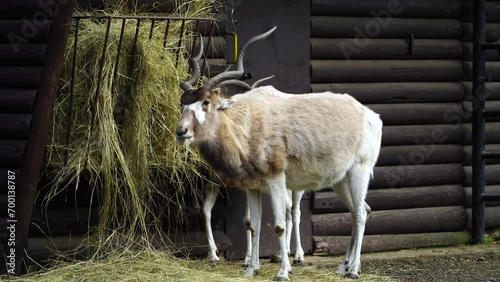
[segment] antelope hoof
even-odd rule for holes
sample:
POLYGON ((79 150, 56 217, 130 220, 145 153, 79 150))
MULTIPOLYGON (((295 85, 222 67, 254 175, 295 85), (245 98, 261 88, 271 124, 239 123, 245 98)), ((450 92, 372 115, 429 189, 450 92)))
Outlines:
POLYGON ((293 260, 293 262, 292 262, 294 266, 304 266, 305 263, 304 260, 293 260))
POLYGON ((220 262, 217 260, 210 260, 209 263, 209 265, 214 267, 218 265, 217 264, 220 262))
POLYGON ((259 271, 258 269, 254 269, 250 267, 247 267, 246 272, 248 276, 254 276, 258 275, 259 271))
POLYGON ((281 263, 282 261, 281 257, 277 255, 272 255, 270 259, 270 263, 281 263))
POLYGON ((346 274, 347 270, 348 270, 348 266, 347 262, 345 263, 341 263, 343 264, 338 265, 338 267, 337 267, 335 272, 338 274, 342 275, 346 274))
POLYGON ((359 274, 354 272, 350 272, 345 275, 347 278, 355 279, 358 279, 359 278, 359 274))
POLYGON ((277 281, 289 281, 291 280, 287 277, 281 276, 277 276, 272 280, 277 281))

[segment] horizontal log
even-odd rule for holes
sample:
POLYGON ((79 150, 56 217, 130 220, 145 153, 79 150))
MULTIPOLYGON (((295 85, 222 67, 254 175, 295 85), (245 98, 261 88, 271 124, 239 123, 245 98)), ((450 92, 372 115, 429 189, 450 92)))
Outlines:
MULTIPOLYGON (((495 82, 499 82, 500 80, 500 61, 491 61, 485 63, 485 76, 487 80, 488 81, 495 82)), ((463 62, 465 71, 465 80, 472 81, 473 79, 472 66, 472 62, 468 61, 464 61, 466 62, 463 62)), ((500 28, 498 37, 500 38, 500 28)))
POLYGON ((383 146, 398 145, 413 145, 421 143, 428 144, 455 144, 463 142, 466 132, 464 128, 461 124, 437 124, 433 125, 415 125, 393 126, 383 126, 382 144, 383 146))
MULTIPOLYGON (((486 22, 495 22, 499 23, 500 21, 500 3, 491 2, 485 1, 486 22)), ((473 22, 473 9, 472 5, 473 1, 464 1, 463 4, 463 10, 462 21, 467 22, 473 22)))
POLYGON ((28 20, 4 20, 3 17, 0 21, 0 44, 11 44, 15 45, 20 44, 45 44, 48 42, 48 38, 50 27, 51 21, 47 21, 39 20, 35 22, 28 20))
POLYGON ((348 93, 359 101, 364 104, 393 103, 415 103, 456 102, 461 101, 463 97, 464 87, 461 83, 451 82, 427 82, 423 83, 417 82, 398 82, 396 83, 317 83, 311 85, 313 92, 321 92, 330 91, 334 93, 348 93))
POLYGON ((417 164, 436 164, 457 163, 461 163, 464 158, 464 153, 462 145, 444 145, 437 142, 436 143, 399 146, 383 146, 376 165, 380 166, 401 165, 401 159, 405 159, 410 160, 410 163, 417 164))
MULTIPOLYGON (((463 48, 463 59, 466 61, 473 61, 473 43, 471 42, 462 42, 463 48)), ((486 49, 488 50, 484 50, 485 60, 488 61, 500 61, 500 54, 497 50, 493 49, 486 49)))
POLYGON ((374 177, 370 184, 370 188, 374 189, 383 188, 415 187, 420 186, 432 186, 458 184, 462 184, 464 177, 464 171, 461 163, 453 164, 411 165, 411 160, 409 159, 401 158, 401 165, 397 166, 387 166, 375 167, 374 172, 374 177))
POLYGON ((448 81, 453 82, 462 80, 464 75, 462 62, 458 60, 381 60, 354 60, 350 61, 338 60, 311 60, 311 83, 329 83, 333 82, 337 83, 346 82, 444 82, 448 81))
MULTIPOLYGON (((397 234, 420 233, 463 231, 466 227, 468 217, 464 206, 450 206, 448 207, 437 207, 375 211, 371 213, 366 225, 365 235, 384 234, 397 234)), ((312 215, 313 236, 345 236, 351 234, 352 217, 350 213, 337 213, 335 214, 316 214, 312 215)))
MULTIPOLYGON (((500 35, 500 23, 486 23, 485 30, 485 40, 488 41, 497 41, 500 35)), ((471 23, 463 23, 463 31, 462 40, 472 42, 473 40, 473 24, 471 23)))
POLYGON ((47 45, 43 44, 24 44, 14 47, 10 44, 0 44, 0 66, 42 66, 47 45))
MULTIPOLYGON (((491 207, 486 207, 485 210, 485 229, 496 229, 500 227, 500 206, 493 206, 491 207)), ((471 225, 472 211, 471 209, 467 209, 466 208, 469 219, 467 224, 467 228, 471 230, 471 225)))
POLYGON ((40 78, 42 67, 0 67, 0 88, 38 88, 38 85, 40 78))
MULTIPOLYGON (((394 251, 404 249, 410 249, 431 247, 450 246, 465 244, 469 243, 472 238, 470 232, 464 231, 460 231, 456 232, 447 232, 429 233, 382 235, 367 235, 363 237, 362 249, 362 253, 378 252, 385 251, 394 251)), ((315 248, 314 253, 327 253, 330 255, 341 255, 345 253, 348 247, 350 240, 350 236, 314 236, 313 239, 315 248)))
POLYGON ((33 109, 34 102, 37 91, 36 89, 0 89, 0 113, 32 113, 33 109))
POLYGON ((471 115, 468 113, 464 113, 463 106, 459 103, 407 103, 405 104, 373 104, 367 105, 368 107, 380 115, 384 125, 401 125, 434 124, 457 123, 457 118, 460 118, 459 122, 466 122, 471 120, 471 115))
POLYGON ((370 39, 369 44, 363 44, 359 39, 347 38, 311 38, 311 59, 319 59, 323 60, 332 59, 429 59, 462 59, 462 43, 458 40, 444 40, 438 39, 434 40, 422 39, 415 39, 411 48, 409 39, 370 39))
POLYGON ((54 10, 55 5, 49 5, 42 7, 40 3, 46 4, 54 3, 50 1, 46 2, 36 1, 29 1, 7 0, 2 0, 0 3, 0 14, 2 14, 2 19, 20 19, 24 17, 28 18, 33 18, 34 14, 38 17, 52 17, 54 10))
POLYGON ((438 1, 426 0, 421 1, 401 0, 396 1, 378 0, 365 0, 355 1, 343 0, 339 1, 319 0, 313 0, 311 3, 311 15, 338 16, 360 16, 373 17, 387 13, 392 17, 428 18, 459 18, 462 11, 462 5, 461 1, 453 0, 442 0, 438 1))
POLYGON ((17 168, 21 166, 23 158, 26 141, 24 140, 0 140, 0 167, 5 168, 17 168))
MULTIPOLYGON (((464 159, 463 164, 466 165, 470 166, 472 163, 472 147, 473 146, 469 145, 463 147, 464 155, 464 159)), ((491 152, 500 152, 500 144, 485 144, 485 150, 491 152)), ((486 165, 487 164, 500 164, 500 159, 489 159, 485 160, 486 165)))
MULTIPOLYGON (((500 165, 498 164, 495 164, 491 165, 485 165, 484 173, 485 185, 495 185, 500 184, 500 165)), ((472 186, 472 166, 464 166, 464 185, 467 186, 472 186)))
MULTIPOLYGON (((500 144, 500 122, 486 122, 485 125, 485 144, 500 144)), ((468 123, 462 125, 464 130, 464 134, 463 143, 465 145, 471 145, 472 143, 472 124, 468 123)))
MULTIPOLYGON (((472 187, 466 187, 464 188, 465 194, 465 207, 467 208, 471 208, 472 206, 472 187)), ((492 194, 496 194, 500 195, 500 185, 488 185, 490 186, 485 186, 485 190, 484 188, 485 193, 492 194)), ((498 201, 488 201, 484 203, 487 206, 500 206, 500 202, 498 201)))
MULTIPOLYGON (((464 204, 464 188, 460 185, 443 185, 441 186, 433 186, 387 189, 374 189, 368 190, 366 201, 373 211, 382 210, 421 208, 428 207, 451 206, 458 206, 464 204)), ((313 200, 313 213, 331 213, 348 212, 347 208, 337 195, 332 191, 322 191, 320 192, 315 192, 313 200)))
MULTIPOLYGON (((486 89, 486 99, 487 101, 494 100, 500 100, 500 82, 487 82, 485 83, 486 89)), ((463 82, 464 87, 465 91, 465 99, 470 100, 473 92, 472 84, 471 80, 467 82, 463 82)))
MULTIPOLYGON (((0 168, 0 177, 6 180, 8 175, 15 175, 16 188, 18 187, 19 182, 21 178, 21 171, 20 166, 18 167, 0 168)), ((8 182, 6 181, 0 181, 0 194, 7 194, 8 192, 8 182)))
POLYGON ((31 119, 31 114, 0 114, 0 139, 27 139, 29 134, 30 125, 31 119))
POLYGON ((462 36, 462 24, 460 20, 456 19, 447 19, 391 18, 389 24, 379 22, 382 18, 366 17, 337 17, 311 16, 311 37, 356 38, 360 38, 360 40, 367 38, 408 38, 413 34, 415 38, 438 39, 460 39, 462 36))

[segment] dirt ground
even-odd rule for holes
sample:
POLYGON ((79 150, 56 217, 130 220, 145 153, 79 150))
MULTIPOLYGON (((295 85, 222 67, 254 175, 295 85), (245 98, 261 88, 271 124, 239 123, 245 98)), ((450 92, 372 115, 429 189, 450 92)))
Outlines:
MULTIPOLYGON (((360 280, 367 281, 458 281, 462 282, 473 281, 500 281, 500 244, 497 242, 488 244, 470 245, 427 249, 405 250, 390 252, 371 253, 362 255, 362 272, 360 280)), ((327 268, 336 266, 342 258, 337 256, 332 261, 332 257, 324 256, 306 256, 309 265, 324 266, 327 268)))

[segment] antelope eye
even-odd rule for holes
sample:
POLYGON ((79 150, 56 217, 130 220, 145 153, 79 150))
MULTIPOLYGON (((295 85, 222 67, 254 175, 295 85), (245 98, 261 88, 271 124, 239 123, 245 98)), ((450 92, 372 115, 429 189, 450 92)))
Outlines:
POLYGON ((210 103, 211 102, 207 99, 203 101, 202 106, 208 106, 210 103))

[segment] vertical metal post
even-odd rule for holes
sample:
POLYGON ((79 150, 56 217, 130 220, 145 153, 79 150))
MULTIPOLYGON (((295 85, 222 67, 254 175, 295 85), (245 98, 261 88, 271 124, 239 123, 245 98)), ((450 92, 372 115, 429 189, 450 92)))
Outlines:
POLYGON ((472 162, 473 168, 472 211, 472 243, 481 243, 483 240, 485 222, 484 217, 484 202, 481 197, 484 191, 484 159, 482 154, 484 150, 484 125, 483 112, 485 105, 485 58, 482 44, 485 40, 485 0, 475 0, 473 3, 473 13, 474 17, 473 28, 474 33, 473 50, 473 145, 473 158, 472 162))

